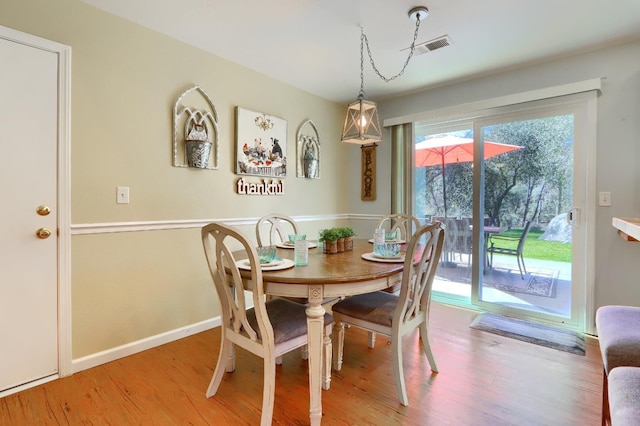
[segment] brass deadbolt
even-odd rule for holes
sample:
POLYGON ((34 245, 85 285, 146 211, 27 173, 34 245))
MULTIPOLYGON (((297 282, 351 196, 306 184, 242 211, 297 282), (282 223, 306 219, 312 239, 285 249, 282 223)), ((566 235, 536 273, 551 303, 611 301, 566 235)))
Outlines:
POLYGON ((42 205, 38 207, 36 211, 38 215, 42 216, 46 216, 50 214, 51 213, 51 209, 50 207, 45 205, 42 205))

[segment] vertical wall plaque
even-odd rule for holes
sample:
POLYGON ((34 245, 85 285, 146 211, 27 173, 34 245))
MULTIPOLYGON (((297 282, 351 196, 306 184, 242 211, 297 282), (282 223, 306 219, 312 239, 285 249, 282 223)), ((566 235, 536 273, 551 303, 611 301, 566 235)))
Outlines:
POLYGON ((361 146, 361 171, 362 175, 361 190, 361 200, 366 201, 374 201, 376 197, 376 144, 371 145, 365 145, 361 146))

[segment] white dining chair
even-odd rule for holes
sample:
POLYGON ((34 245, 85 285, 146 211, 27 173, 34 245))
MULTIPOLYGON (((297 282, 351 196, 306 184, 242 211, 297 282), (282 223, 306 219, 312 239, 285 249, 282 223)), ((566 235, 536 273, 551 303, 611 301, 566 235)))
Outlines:
POLYGON ((420 222, 415 216, 397 213, 395 214, 386 215, 380 218, 376 226, 376 229, 384 228, 386 232, 397 233, 400 240, 409 241, 414 232, 420 227, 420 222))
MULTIPOLYGON (((294 219, 286 215, 278 213, 271 213, 260 218, 256 224, 255 230, 256 234, 256 238, 259 246, 268 245, 274 245, 288 241, 288 234, 300 234, 298 225, 294 219)), ((329 309, 333 303, 341 299, 336 297, 324 298, 322 304, 325 309, 329 309)), ((308 298, 293 298, 289 297, 288 299, 295 302, 303 304, 308 304, 308 298)), ((306 348, 303 348, 302 355, 305 360, 308 356, 306 348)))
MULTIPOLYGON (((218 223, 211 223, 202 228, 201 236, 207 261, 220 303, 221 313, 221 346, 214 373, 206 393, 207 398, 214 396, 218 390, 225 372, 233 372, 235 368, 235 345, 239 346, 264 359, 264 375, 261 426, 271 425, 274 405, 275 389, 276 359, 284 354, 307 344, 307 319, 305 306, 282 298, 265 301, 262 273, 255 247, 240 233, 228 226, 218 223), (250 269, 250 277, 242 278, 241 273, 241 265, 250 269), (233 250, 243 249, 249 257, 243 256, 237 258, 233 250), (254 307, 247 309, 252 301, 254 307), (246 288, 245 283, 250 283, 250 288, 246 288)), ((333 319, 330 314, 325 314, 324 319, 325 329, 323 375, 323 388, 329 389, 331 362, 331 328, 333 319)))
POLYGON ((288 234, 299 234, 299 228, 295 220, 290 217, 289 216, 277 213, 272 213, 262 217, 257 221, 255 229, 257 241, 259 246, 268 245, 275 245, 280 243, 288 242, 288 234))
MULTIPOLYGON (((414 233, 420 226, 419 220, 413 215, 398 213, 393 214, 382 216, 378 221, 376 228, 377 229, 385 228, 385 233, 396 233, 397 237, 396 240, 409 241, 414 233)), ((372 346, 375 342, 375 333, 371 332, 369 336, 370 343, 372 346)), ((384 291, 391 293, 397 292, 399 286, 394 286, 384 291)))
POLYGON ((398 396, 402 405, 407 406, 408 400, 403 371, 402 338, 418 328, 423 348, 433 372, 438 373, 436 362, 430 346, 428 327, 432 285, 442 249, 445 232, 440 221, 420 227, 409 242, 405 257, 401 286, 399 296, 382 291, 352 296, 335 304, 332 309, 334 320, 334 334, 337 338, 333 348, 333 366, 336 371, 341 370, 343 358, 345 326, 347 324, 372 332, 383 334, 390 338, 393 370, 398 396))
MULTIPOLYGON (((384 228, 386 233, 395 233, 397 236, 396 240, 409 241, 414 233, 420 226, 420 222, 415 216, 401 213, 396 213, 394 214, 386 215, 381 217, 376 225, 376 229, 384 228)), ((375 332, 371 331, 368 334, 369 347, 375 346, 376 336, 375 332)), ((389 293, 397 293, 399 286, 396 285, 384 290, 389 293)))

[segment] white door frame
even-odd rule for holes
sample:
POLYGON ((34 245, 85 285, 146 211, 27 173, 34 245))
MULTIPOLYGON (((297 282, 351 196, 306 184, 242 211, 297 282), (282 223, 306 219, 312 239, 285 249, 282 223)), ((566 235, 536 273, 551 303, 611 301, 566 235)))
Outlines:
MULTIPOLYGON (((568 103, 578 98, 587 102, 580 112, 586 122, 588 129, 580 138, 586 144, 581 164, 574 161, 574 166, 586 169, 578 171, 580 175, 585 177, 583 185, 585 185, 582 224, 584 228, 583 239, 580 243, 583 250, 581 270, 583 290, 580 295, 575 293, 577 287, 572 285, 572 301, 578 298, 583 306, 583 312, 573 315, 576 320, 572 326, 589 334, 595 334, 595 243, 595 220, 584 220, 595 217, 596 195, 596 174, 597 112, 597 96, 601 91, 602 79, 593 79, 483 100, 384 120, 385 127, 411 122, 416 130, 416 123, 428 128, 433 127, 443 131, 458 130, 461 122, 481 121, 484 117, 503 113, 502 107, 528 103, 533 108, 548 99, 567 96, 568 103)), ((477 255, 473 264, 478 264, 477 255)), ((413 195, 409 196, 413 204, 413 195)))
MULTIPOLYGON (((45 381, 72 374, 71 293, 70 197, 70 158, 71 108, 70 104, 71 74, 71 47, 52 41, 5 27, 0 26, 0 38, 13 42, 54 53, 58 56, 58 95, 57 174, 58 262, 57 266, 58 306, 58 374, 46 379, 45 381)), ((40 384, 36 381, 24 386, 11 389, 11 393, 40 384)))

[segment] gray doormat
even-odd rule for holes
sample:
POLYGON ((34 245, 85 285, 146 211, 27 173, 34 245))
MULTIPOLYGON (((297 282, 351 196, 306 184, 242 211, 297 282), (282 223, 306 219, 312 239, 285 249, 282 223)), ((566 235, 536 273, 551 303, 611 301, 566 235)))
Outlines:
POLYGON ((488 313, 481 313, 471 322, 470 327, 472 328, 531 343, 579 355, 585 355, 585 343, 584 336, 578 333, 572 331, 549 326, 501 316, 488 313))

